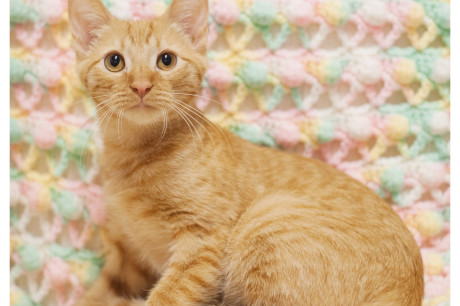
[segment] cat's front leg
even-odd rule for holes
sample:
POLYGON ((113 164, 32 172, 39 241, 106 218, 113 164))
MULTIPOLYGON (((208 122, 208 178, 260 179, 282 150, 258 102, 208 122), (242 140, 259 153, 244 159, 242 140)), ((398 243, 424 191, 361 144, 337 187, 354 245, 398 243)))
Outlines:
POLYGON ((121 244, 110 239, 106 231, 102 229, 102 235, 105 249, 106 249, 105 263, 98 277, 81 299, 77 302, 76 306, 145 306, 145 301, 142 296, 151 286, 155 281, 155 277, 146 273, 143 273, 139 267, 125 251, 121 244))
POLYGON ((217 304, 218 295, 221 290, 223 276, 221 266, 224 249, 222 235, 199 237, 195 235, 183 235, 179 241, 168 266, 162 277, 151 292, 147 300, 147 306, 181 305, 213 305, 217 304))

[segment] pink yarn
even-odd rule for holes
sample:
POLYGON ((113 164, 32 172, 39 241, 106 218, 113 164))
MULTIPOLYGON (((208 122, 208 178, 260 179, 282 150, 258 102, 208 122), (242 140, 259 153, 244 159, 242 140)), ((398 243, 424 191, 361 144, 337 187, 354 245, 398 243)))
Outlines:
POLYGON ((14 96, 16 100, 23 109, 30 111, 34 109, 37 104, 41 101, 43 90, 41 85, 37 82, 31 84, 32 88, 30 96, 26 92, 26 85, 22 83, 20 84, 14 84, 13 87, 14 96))
POLYGON ((294 145, 298 143, 300 138, 300 133, 299 129, 296 124, 290 122, 284 121, 285 122, 281 122, 276 125, 275 136, 277 143, 285 147, 289 147, 294 145))
POLYGON ((238 20, 240 12, 238 6, 235 2, 227 0, 217 0, 211 8, 211 14, 219 24, 226 25, 232 25, 238 20))
POLYGON ((38 203, 38 197, 41 187, 42 186, 38 183, 34 182, 26 182, 20 185, 21 193, 28 198, 28 202, 31 207, 36 208, 38 203))
POLYGON ((315 9, 314 9, 313 5, 307 2, 301 1, 293 1, 288 4, 287 10, 287 15, 290 21, 299 27, 303 27, 308 25, 314 18, 315 9))
POLYGON ((418 168, 419 180, 424 186, 431 189, 435 189, 445 182, 446 170, 444 166, 438 163, 424 163, 422 167, 418 168))
POLYGON ((72 244, 75 248, 82 248, 85 244, 86 243, 90 233, 91 228, 91 224, 89 223, 85 223, 82 230, 79 230, 79 226, 77 221, 69 221, 69 232, 70 240, 72 244))
POLYGON ((435 275, 433 276, 425 276, 425 295, 428 297, 434 297, 442 295, 446 293, 450 285, 450 276, 435 275))
POLYGON ((228 66, 222 64, 214 61, 209 66, 209 68, 206 73, 206 77, 208 80, 210 85, 218 89, 224 89, 228 87, 231 83, 233 78, 233 75, 231 71, 228 66))
POLYGON ((62 75, 61 67, 56 61, 49 59, 42 59, 37 65, 34 70, 38 77, 41 83, 47 87, 52 87, 56 86, 60 79, 62 75))
POLYGON ((288 62, 283 62, 281 73, 281 81, 286 85, 290 87, 297 87, 301 85, 304 81, 305 79, 305 70, 303 66, 300 62, 290 61, 286 61, 288 62))
POLYGON ((32 48, 36 46, 43 36, 44 30, 45 29, 43 23, 38 22, 33 24, 33 28, 31 32, 29 31, 25 25, 21 24, 15 25, 14 31, 15 31, 16 38, 20 41, 23 46, 28 48, 32 48))
POLYGON ((132 1, 134 2, 130 2, 131 9, 133 16, 133 20, 140 19, 150 19, 154 17, 155 16, 151 9, 150 9, 146 7, 148 3, 144 2, 136 1, 132 1))
POLYGON ((106 218, 104 202, 103 203, 102 189, 96 185, 92 185, 87 188, 88 198, 89 198, 86 206, 89 210, 92 222, 97 225, 101 225, 105 223, 105 216, 106 218))
POLYGON ((354 139, 360 141, 364 141, 366 140, 372 135, 373 131, 373 127, 372 122, 371 122, 369 117, 366 117, 357 115, 352 117, 348 118, 345 125, 346 132, 354 139))
POLYGON ((18 182, 14 180, 11 180, 10 183, 10 200, 11 206, 14 206, 20 203, 19 200, 21 196, 20 190, 20 186, 18 182))
POLYGON ((69 281, 69 267, 67 263, 61 259, 57 257, 52 257, 46 264, 44 271, 45 277, 50 280, 51 285, 57 289, 62 287, 66 285, 69 281))
POLYGON ((34 131, 33 130, 34 135, 34 139, 38 147, 42 149, 51 149, 54 145, 56 141, 57 137, 57 135, 56 131, 54 127, 51 123, 42 121, 36 125, 34 131))
POLYGON ((61 21, 63 13, 67 8, 67 1, 65 0, 41 0, 40 7, 40 14, 42 19, 49 24, 55 24, 61 21))

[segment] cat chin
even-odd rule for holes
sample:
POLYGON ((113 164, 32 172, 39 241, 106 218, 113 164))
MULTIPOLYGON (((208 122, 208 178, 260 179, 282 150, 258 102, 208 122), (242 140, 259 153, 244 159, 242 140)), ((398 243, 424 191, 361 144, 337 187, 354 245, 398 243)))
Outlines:
POLYGON ((144 126, 149 126, 153 124, 162 124, 164 117, 164 115, 160 107, 146 106, 138 106, 132 107, 127 109, 123 112, 121 120, 133 125, 141 127, 144 126))

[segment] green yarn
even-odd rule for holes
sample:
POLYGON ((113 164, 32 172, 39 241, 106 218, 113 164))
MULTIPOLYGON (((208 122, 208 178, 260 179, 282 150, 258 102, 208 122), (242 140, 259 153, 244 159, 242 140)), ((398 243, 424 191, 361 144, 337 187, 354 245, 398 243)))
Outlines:
POLYGON ((15 227, 16 227, 18 223, 18 219, 19 221, 17 214, 14 212, 14 208, 12 207, 10 207, 10 221, 14 228, 15 227))
POLYGON ((347 65, 347 61, 343 60, 332 60, 327 64, 326 68, 327 72, 326 83, 329 84, 333 84, 337 83, 340 79, 341 76, 344 69, 347 65))
POLYGON ((296 87, 291 89, 291 95, 296 105, 299 110, 303 110, 303 105, 302 96, 298 87, 296 87))
POLYGON ((30 244, 25 244, 18 247, 18 253, 21 260, 21 266, 25 269, 29 271, 34 271, 42 267, 42 262, 40 258, 38 249, 34 246, 30 244))
POLYGON ((238 72, 238 74, 242 80, 249 89, 254 89, 258 88, 262 86, 266 83, 268 72, 267 68, 264 64, 257 62, 245 62, 238 72))
POLYGON ((424 8, 425 12, 429 17, 433 19, 437 26, 443 29, 450 29, 450 7, 449 3, 441 2, 443 1, 429 0, 414 0, 421 4, 424 8))
POLYGON ((443 256, 443 260, 445 264, 449 265, 450 263, 450 251, 446 251, 443 255, 442 258, 443 256))
POLYGON ((87 271, 87 275, 86 280, 87 278, 86 284, 90 284, 94 282, 100 273, 101 267, 102 266, 98 265, 92 263, 89 267, 87 271))
POLYGON ((11 180, 15 180, 20 179, 24 177, 24 174, 21 172, 16 168, 10 168, 10 178, 11 180))
POLYGON ((287 23, 282 24, 282 25, 279 33, 275 39, 273 37, 269 27, 265 27, 260 29, 263 38, 267 46, 270 50, 275 50, 281 47, 281 46, 287 39, 291 32, 291 28, 289 24, 287 23))
POLYGON ((450 221, 450 207, 448 207, 444 210, 443 210, 441 214, 442 214, 444 221, 450 221))
POLYGON ((73 135, 73 139, 70 150, 71 151, 78 154, 78 158, 80 158, 80 153, 85 152, 88 148, 90 133, 88 130, 79 130, 73 135))
POLYGON ((330 120, 323 120, 317 131, 317 135, 316 135, 318 143, 323 144, 329 142, 333 139, 335 130, 335 125, 334 121, 330 120))
POLYGON ((250 9, 250 17, 254 24, 258 26, 262 26, 266 27, 271 25, 275 19, 277 15, 277 10, 274 4, 270 2, 259 0, 254 3, 250 9))
POLYGON ((237 124, 239 125, 234 125, 230 127, 230 131, 244 139, 256 144, 264 145, 266 146, 275 147, 276 142, 269 134, 265 133, 257 126, 253 126, 245 124, 237 124))
POLYGON ((436 59, 443 57, 443 50, 439 48, 426 48, 420 51, 419 51, 414 48, 410 47, 406 48, 393 47, 388 49, 388 54, 392 57, 402 57, 411 59, 415 62, 417 71, 430 78, 436 63, 436 59))
POLYGON ((106 8, 110 9, 114 4, 114 0, 102 0, 102 2, 106 8))
POLYGON ((403 186, 404 180, 404 175, 403 171, 399 168, 387 168, 382 174, 380 179, 383 187, 393 194, 399 193, 403 186))
POLYGON ((298 31, 300 39, 302 44, 305 49, 309 49, 310 41, 309 37, 308 36, 305 32, 304 29, 300 28, 299 27, 298 31))
POLYGON ((55 205, 54 204, 54 209, 56 213, 62 216, 65 221, 68 221, 74 219, 79 207, 76 201, 74 194, 71 192, 66 190, 59 192, 52 188, 50 190, 52 201, 55 205))
POLYGON ((437 135, 433 137, 433 138, 436 150, 437 150, 439 160, 449 160, 450 158, 450 153, 448 144, 441 135, 437 135))
POLYGON ((280 102, 285 93, 285 91, 282 85, 278 84, 274 87, 271 97, 267 100, 266 104, 266 108, 269 112, 270 111, 277 106, 280 102))
POLYGON ((11 305, 13 306, 40 306, 40 303, 35 303, 31 298, 31 297, 26 294, 21 290, 21 291, 16 290, 14 291, 19 293, 19 297, 17 301, 13 302, 15 303, 11 305))
POLYGON ((29 6, 28 6, 21 1, 19 0, 10 0, 10 24, 13 25, 19 23, 24 23, 30 21, 34 22, 39 20, 39 15, 37 11, 29 6))
POLYGON ((12 117, 10 117, 10 142, 13 143, 17 143, 22 139, 23 135, 23 131, 21 125, 19 121, 12 117))
POLYGON ((442 37, 442 39, 448 48, 450 48, 450 29, 438 29, 442 37))
POLYGON ((97 255, 95 252, 88 250, 84 249, 80 250, 77 250, 71 247, 66 247, 55 243, 55 244, 50 245, 49 250, 50 255, 58 257, 66 261, 75 261, 80 262, 89 261, 93 264, 100 267, 103 265, 104 261, 102 257, 97 255))
MULTIPOLYGON (((63 138, 59 136, 56 141, 56 147, 60 149, 61 151, 60 157, 59 157, 58 161, 58 165, 55 165, 55 171, 54 175, 57 177, 60 177, 67 167, 69 163, 70 159, 69 157, 70 155, 67 149, 66 143, 64 139, 63 138)), ((55 164, 54 159, 52 159, 52 163, 55 164)), ((51 151, 49 151, 48 154, 51 155, 51 151)))
POLYGON ((350 16, 353 12, 356 6, 356 3, 354 6, 350 5, 350 3, 346 1, 341 1, 340 5, 341 11, 341 17, 339 23, 339 25, 341 25, 345 24, 348 20, 350 16))
POLYGON ((28 68, 19 60, 13 57, 10 57, 10 84, 20 83, 24 82, 27 75, 31 75, 34 76, 28 68))

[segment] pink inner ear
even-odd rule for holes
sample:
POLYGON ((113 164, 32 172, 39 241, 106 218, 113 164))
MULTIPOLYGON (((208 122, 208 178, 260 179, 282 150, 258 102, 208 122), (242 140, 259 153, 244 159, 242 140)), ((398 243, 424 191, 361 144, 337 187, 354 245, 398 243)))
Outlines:
POLYGON ((180 26, 183 31, 189 36, 194 44, 200 44, 206 34, 206 30, 208 22, 208 7, 207 0, 184 0, 180 1, 174 0, 169 9, 169 17, 172 22, 180 26))
POLYGON ((111 16, 101 2, 96 1, 82 0, 73 0, 69 2, 69 14, 72 33, 76 36, 78 45, 84 50, 88 48, 97 36, 95 33, 105 24, 107 24, 111 16))

